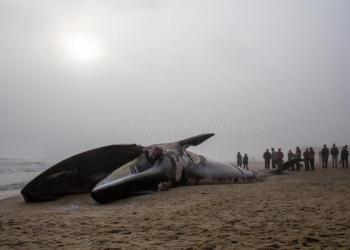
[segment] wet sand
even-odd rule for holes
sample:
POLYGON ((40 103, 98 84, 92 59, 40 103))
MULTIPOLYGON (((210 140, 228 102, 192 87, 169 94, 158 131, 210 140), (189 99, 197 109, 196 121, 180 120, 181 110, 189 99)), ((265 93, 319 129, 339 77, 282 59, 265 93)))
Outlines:
POLYGON ((20 197, 11 198, 0 201, 0 249, 163 249, 282 249, 350 249, 350 169, 318 169, 314 172, 292 172, 279 176, 274 176, 261 183, 213 185, 182 187, 147 195, 129 198, 106 205, 98 205, 87 195, 70 196, 56 201, 38 204, 25 204, 20 197))

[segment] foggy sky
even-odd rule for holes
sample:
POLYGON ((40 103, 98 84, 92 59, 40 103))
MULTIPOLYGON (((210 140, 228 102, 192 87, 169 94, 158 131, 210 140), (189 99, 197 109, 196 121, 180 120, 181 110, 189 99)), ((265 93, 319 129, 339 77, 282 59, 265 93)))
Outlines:
POLYGON ((350 2, 346 0, 292 0, 288 1, 270 0, 221 0, 173 1, 159 0, 111 1, 88 1, 0 0, 0 156, 34 156, 63 157, 103 145, 123 143, 136 143, 144 145, 181 139, 204 132, 215 132, 216 136, 192 150, 218 159, 231 160, 238 150, 260 158, 266 147, 282 147, 284 151, 297 145, 350 144, 349 96, 350 92, 350 2), (81 32, 92 35, 100 46, 101 54, 96 60, 86 63, 77 62, 66 56, 60 38, 81 32))

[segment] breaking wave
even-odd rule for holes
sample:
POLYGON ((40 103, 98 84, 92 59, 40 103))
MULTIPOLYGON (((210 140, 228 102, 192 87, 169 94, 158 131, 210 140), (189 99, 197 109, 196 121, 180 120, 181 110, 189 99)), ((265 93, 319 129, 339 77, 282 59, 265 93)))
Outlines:
POLYGON ((2 157, 0 160, 0 198, 6 198, 8 191, 21 189, 31 180, 57 162, 52 159, 18 158, 6 158, 2 157))
POLYGON ((26 184, 26 182, 18 182, 20 183, 15 183, 4 185, 0 185, 0 191, 9 190, 13 190, 22 189, 26 184))

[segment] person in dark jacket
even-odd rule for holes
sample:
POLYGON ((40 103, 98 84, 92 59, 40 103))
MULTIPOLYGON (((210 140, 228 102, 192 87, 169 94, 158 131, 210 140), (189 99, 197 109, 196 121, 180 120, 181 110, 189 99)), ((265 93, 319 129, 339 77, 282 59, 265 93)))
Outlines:
POLYGON ((263 155, 263 157, 265 161, 265 168, 268 169, 270 168, 270 164, 272 156, 270 152, 269 153, 269 149, 267 149, 263 155))
POLYGON ((237 166, 242 166, 242 156, 240 152, 238 152, 237 157, 237 166))
POLYGON ((342 168, 348 168, 348 164, 349 152, 347 149, 347 145, 345 145, 342 150, 341 153, 341 162, 342 168))
POLYGON ((249 159, 247 154, 246 152, 243 158, 243 167, 247 169, 248 170, 249 170, 248 165, 248 161, 249 159))
MULTIPOLYGON (((289 161, 293 159, 294 159, 295 155, 293 154, 291 150, 289 150, 288 155, 288 161, 289 161)), ((290 169, 291 171, 295 171, 295 166, 294 163, 290 169)))
POLYGON ((272 164, 272 168, 276 168, 277 162, 277 152, 273 149, 275 148, 271 148, 271 154, 272 158, 271 162, 272 164))
POLYGON ((306 148, 303 154, 305 167, 305 171, 309 171, 310 167, 310 155, 309 150, 310 149, 306 148))
POLYGON ((309 150, 310 162, 310 167, 312 171, 315 170, 315 152, 311 146, 309 150))
POLYGON ((333 147, 332 147, 330 152, 332 157, 332 166, 333 168, 337 168, 338 166, 338 159, 339 151, 335 144, 333 144, 333 147))
MULTIPOLYGON (((296 147, 296 151, 295 156, 296 159, 301 159, 301 149, 298 147, 296 147)), ((296 165, 296 170, 299 171, 302 165, 298 162, 296 165)))
POLYGON ((282 151, 281 152, 281 148, 279 148, 276 154, 277 160, 277 166, 280 167, 282 166, 283 162, 284 155, 282 151))
POLYGON ((324 145, 324 146, 321 151, 322 163, 322 168, 325 168, 326 169, 328 165, 329 151, 328 147, 326 146, 328 145, 324 145))

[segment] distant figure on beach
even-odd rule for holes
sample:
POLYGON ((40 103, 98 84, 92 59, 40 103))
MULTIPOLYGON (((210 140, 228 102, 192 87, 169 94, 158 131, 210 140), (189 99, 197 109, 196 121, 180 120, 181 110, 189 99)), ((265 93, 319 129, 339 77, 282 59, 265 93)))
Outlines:
MULTIPOLYGON (((298 147, 296 147, 296 151, 295 156, 296 159, 300 159, 301 157, 301 149, 298 147)), ((296 166, 296 170, 299 171, 302 165, 299 163, 297 163, 296 166)))
POLYGON ((272 156, 270 152, 269 153, 269 149, 266 149, 265 154, 264 152, 263 157, 265 161, 265 168, 268 169, 270 168, 270 164, 272 156))
MULTIPOLYGON (((291 150, 289 150, 288 153, 288 161, 292 160, 293 158, 294 160, 295 155, 293 154, 291 150)), ((293 164, 290 170, 293 171, 295 171, 295 165, 293 164)))
POLYGON ((242 166, 242 156, 240 152, 238 152, 237 157, 237 166, 242 166))
POLYGON ((328 165, 329 149, 328 149, 326 144, 325 144, 322 149, 321 153, 322 161, 322 168, 325 168, 326 169, 328 165))
POLYGON ((282 148, 279 148, 277 154, 276 152, 277 162, 277 166, 280 167, 282 166, 283 162, 284 155, 281 149, 282 148))
POLYGON ((309 171, 310 167, 310 155, 309 150, 310 149, 306 148, 303 154, 305 167, 305 171, 309 171))
POLYGON ((271 148, 271 155, 272 159, 271 157, 272 168, 276 168, 277 162, 277 152, 273 149, 275 148, 271 148))
POLYGON ((349 152, 347 149, 347 145, 345 145, 342 150, 341 153, 341 162, 342 168, 348 168, 348 164, 349 152))
POLYGON ((312 171, 315 170, 315 152, 311 146, 309 150, 310 160, 310 167, 312 171))
POLYGON ((248 157, 247 153, 245 153, 243 159, 243 167, 247 169, 248 170, 249 170, 248 165, 249 158, 248 157))
POLYGON ((339 151, 335 144, 333 144, 333 147, 332 147, 330 152, 332 157, 332 166, 333 168, 337 168, 338 166, 338 159, 339 151))

